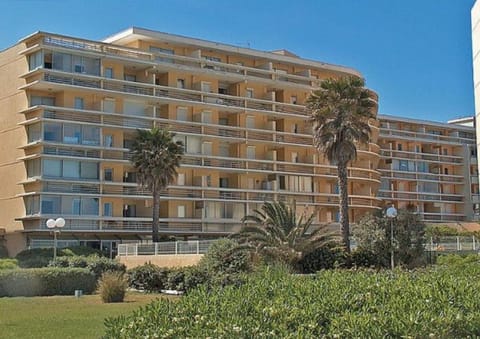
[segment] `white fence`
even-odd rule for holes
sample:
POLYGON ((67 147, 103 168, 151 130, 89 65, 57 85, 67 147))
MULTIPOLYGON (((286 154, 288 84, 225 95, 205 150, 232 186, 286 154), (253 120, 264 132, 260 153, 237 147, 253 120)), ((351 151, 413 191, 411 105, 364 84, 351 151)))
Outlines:
POLYGON ((118 244, 118 256, 126 256, 149 255, 169 255, 192 254, 205 254, 212 243, 217 240, 198 240, 196 241, 183 241, 169 242, 147 243, 118 244))
MULTIPOLYGON (((198 240, 196 241, 182 241, 170 242, 148 243, 131 243, 118 245, 118 256, 156 255, 170 255, 193 254, 205 254, 210 246, 215 240, 198 240)), ((430 237, 425 244, 425 250, 435 252, 449 252, 472 251, 480 251, 480 241, 474 236, 445 236, 441 237, 430 237)))
POLYGON ((448 252, 469 251, 480 251, 480 243, 478 239, 474 236, 443 236, 441 237, 433 237, 427 238, 428 241, 425 245, 425 251, 436 251, 440 252, 444 251, 448 252))

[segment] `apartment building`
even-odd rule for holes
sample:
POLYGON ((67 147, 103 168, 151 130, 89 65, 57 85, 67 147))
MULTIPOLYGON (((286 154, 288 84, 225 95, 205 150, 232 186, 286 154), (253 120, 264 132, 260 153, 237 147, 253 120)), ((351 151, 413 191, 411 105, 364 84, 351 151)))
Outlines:
POLYGON ((472 118, 466 118, 453 120, 448 123, 440 123, 383 115, 379 115, 380 125, 380 131, 379 140, 381 160, 378 169, 381 173, 381 185, 378 196, 386 203, 394 203, 396 207, 401 208, 411 207, 420 214, 425 221, 442 222, 451 222, 477 220, 480 212, 478 194, 479 187, 478 176, 478 167, 475 130, 472 118))
MULTIPOLYGON (((176 133, 176 138, 184 142, 186 151, 176 181, 163 192, 161 203, 161 233, 184 238, 208 238, 226 235, 240 229, 242 216, 261 206, 265 200, 295 201, 299 212, 315 212, 317 222, 335 221, 338 216, 338 191, 336 170, 312 146, 311 128, 304 105, 308 93, 324 78, 361 74, 351 68, 303 59, 285 50, 266 52, 137 28, 131 28, 100 42, 42 32, 32 34, 0 53, 0 102, 2 109, 0 115, 0 227, 6 230, 5 238, 11 255, 27 246, 36 247, 51 244, 52 235, 46 226, 46 219, 62 216, 67 222, 59 237, 61 245, 83 244, 113 250, 119 242, 148 239, 151 229, 152 202, 150 193, 138 187, 134 170, 129 161, 129 148, 138 128, 165 127, 176 133)), ((359 150, 358 158, 349 169, 350 220, 355 221, 364 214, 378 209, 383 203, 377 195, 381 176, 377 169, 380 157, 378 122, 372 121, 372 142, 359 150)), ((458 179, 454 163, 449 168, 452 172, 441 177, 458 179)), ((456 159, 452 152, 447 159, 456 159)))

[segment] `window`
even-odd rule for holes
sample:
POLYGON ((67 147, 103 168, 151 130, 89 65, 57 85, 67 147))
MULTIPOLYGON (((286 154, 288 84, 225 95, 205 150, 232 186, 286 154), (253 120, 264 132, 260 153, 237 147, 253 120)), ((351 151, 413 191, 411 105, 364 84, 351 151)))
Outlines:
POLYGON ((290 103, 293 104, 297 104, 297 96, 291 96, 290 99, 290 103))
POLYGON ((187 121, 187 108, 185 107, 177 107, 176 116, 177 120, 180 121, 187 121))
POLYGON ((80 178, 80 170, 79 161, 65 160, 63 162, 63 177, 70 178, 80 178))
POLYGON ((75 109, 84 109, 84 99, 80 97, 75 97, 74 106, 75 109))
POLYGON ((246 127, 249 129, 255 129, 255 117, 253 116, 247 116, 246 119, 246 127))
POLYGON ((51 97, 33 96, 31 96, 30 101, 30 106, 43 105, 51 106, 55 106, 55 98, 51 97))
POLYGON ((399 163, 399 170, 402 171, 408 171, 408 161, 406 160, 400 160, 399 163))
POLYGON ((112 113, 116 112, 115 111, 115 100, 111 99, 106 99, 102 101, 103 105, 103 112, 112 113))
POLYGON ((286 176, 282 175, 280 176, 279 177, 279 189, 281 190, 285 190, 286 188, 286 182, 285 177, 286 176))
POLYGON ((402 144, 397 144, 397 150, 400 151, 402 150, 402 144))
POLYGON ((60 201, 60 197, 50 196, 43 196, 42 198, 41 209, 41 213, 46 214, 56 214, 60 213, 60 205, 61 205, 60 201))
POLYGON ((254 90, 250 88, 247 88, 246 91, 246 97, 249 98, 254 98, 254 90))
MULTIPOLYGON (((149 48, 151 53, 160 53, 174 55, 174 50, 170 49, 160 48, 161 47, 150 46, 149 48)), ((167 58, 162 56, 156 55, 155 58, 156 61, 171 63, 174 63, 174 59, 170 58, 167 58)))
POLYGON ((185 185, 185 174, 183 173, 178 173, 177 180, 177 185, 181 186, 185 185))
POLYGON ((297 163, 298 161, 298 154, 297 152, 293 152, 291 153, 292 161, 293 163, 297 163))
POLYGON ((104 72, 104 76, 105 78, 109 78, 112 79, 114 77, 113 68, 105 68, 104 72))
POLYGON ((81 162, 80 165, 81 177, 85 179, 97 179, 98 177, 98 164, 94 162, 81 162))
POLYGON ((201 82, 201 88, 202 92, 206 92, 210 93, 211 91, 211 84, 208 82, 201 82))
POLYGON ((64 143, 73 144, 79 144, 81 140, 81 126, 77 125, 65 125, 64 128, 64 132, 63 141, 64 143))
POLYGON ((100 145, 100 129, 99 127, 89 126, 83 126, 82 129, 81 139, 82 144, 87 145, 92 145, 96 146, 100 145))
POLYGON ((29 70, 33 70, 37 68, 39 68, 43 66, 43 54, 41 50, 33 54, 29 55, 29 70))
POLYGON ((124 80, 134 82, 136 82, 136 75, 129 74, 125 74, 124 76, 124 80))
POLYGON ((185 80, 183 79, 177 79, 177 88, 179 88, 184 89, 185 87, 185 80))
POLYGON ((103 216, 107 216, 110 217, 113 215, 113 207, 111 202, 107 202, 109 203, 104 203, 103 208, 103 216))
POLYGON ((107 147, 113 147, 113 136, 111 135, 104 135, 104 146, 107 147))
POLYGON ((111 168, 105 168, 104 171, 104 180, 107 181, 113 181, 113 169, 111 168))
POLYGON ((177 207, 177 214, 178 218, 185 218, 185 207, 184 205, 180 205, 178 206, 177 207))
POLYGON ((62 132, 61 129, 61 125, 57 124, 49 123, 45 123, 44 126, 44 134, 43 139, 46 141, 61 142, 61 136, 62 132))
POLYGON ((256 153, 255 155, 256 151, 255 146, 247 146, 247 158, 250 159, 255 159, 256 157, 256 153))
POLYGON ((62 175, 62 160, 44 159, 43 162, 43 175, 49 177, 61 177, 62 175))

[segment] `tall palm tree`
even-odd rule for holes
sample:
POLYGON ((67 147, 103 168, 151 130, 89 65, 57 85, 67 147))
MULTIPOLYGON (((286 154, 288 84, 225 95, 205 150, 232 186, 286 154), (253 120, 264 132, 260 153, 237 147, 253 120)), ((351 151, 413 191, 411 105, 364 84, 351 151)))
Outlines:
POLYGON ((159 234, 160 194, 162 189, 166 188, 176 177, 181 158, 184 153, 183 142, 173 140, 174 134, 164 129, 154 127, 152 130, 137 130, 137 135, 130 150, 132 163, 137 172, 137 180, 140 185, 151 191, 153 199, 152 242, 159 242, 159 234))
POLYGON ((340 220, 343 242, 346 251, 350 251, 349 234, 350 236, 348 209, 348 176, 347 169, 348 163, 356 159, 357 153, 357 145, 369 143, 370 133, 369 120, 375 118, 376 102, 371 91, 366 88, 364 80, 357 77, 343 77, 336 79, 326 79, 321 82, 319 88, 313 91, 308 98, 306 106, 313 123, 314 146, 327 158, 330 163, 337 166, 340 201, 340 220))
POLYGON ((295 207, 288 206, 283 202, 266 202, 262 205, 261 210, 254 210, 254 214, 245 216, 242 220, 245 224, 240 231, 233 236, 245 247, 255 250, 259 254, 281 259, 293 267, 307 254, 330 243, 333 239, 333 234, 328 232, 326 225, 322 225, 314 230, 310 230, 314 219, 314 214, 297 217, 295 211, 295 207))

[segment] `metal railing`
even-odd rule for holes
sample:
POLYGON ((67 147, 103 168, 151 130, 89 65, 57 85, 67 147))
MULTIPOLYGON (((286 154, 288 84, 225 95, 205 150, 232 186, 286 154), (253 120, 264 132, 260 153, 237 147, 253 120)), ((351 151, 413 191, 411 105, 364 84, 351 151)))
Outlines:
POLYGON ((149 255, 172 255, 195 254, 205 254, 209 247, 217 240, 198 240, 194 241, 181 241, 169 242, 147 243, 119 244, 118 247, 118 256, 126 256, 149 255))
POLYGON ((425 250, 435 252, 450 252, 473 251, 480 251, 480 244, 479 240, 474 236, 443 236, 441 237, 430 237, 425 245, 425 250))

